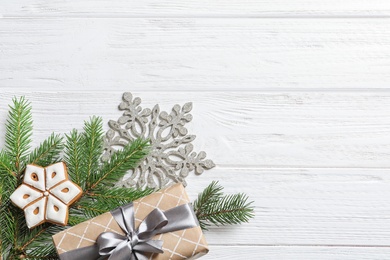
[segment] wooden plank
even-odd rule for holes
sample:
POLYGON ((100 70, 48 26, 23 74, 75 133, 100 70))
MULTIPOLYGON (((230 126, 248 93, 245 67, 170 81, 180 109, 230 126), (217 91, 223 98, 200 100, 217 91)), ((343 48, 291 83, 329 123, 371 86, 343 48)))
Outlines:
POLYGON ((388 259, 390 252, 390 248, 369 248, 365 247, 361 248, 357 247, 305 247, 287 246, 265 247, 255 247, 247 246, 243 247, 233 246, 226 247, 220 246, 211 246, 209 254, 202 258, 203 260, 214 259, 221 259, 225 260, 229 259, 233 260, 240 259, 255 259, 278 260, 284 259, 293 260, 332 260, 336 259, 351 260, 379 260, 388 259))
POLYGON ((81 0, 76 2, 58 1, 60 0, 46 1, 27 0, 13 1, 9 0, 2 4, 1 14, 8 16, 65 16, 69 17, 102 16, 125 16, 129 17, 150 16, 166 17, 167 16, 202 16, 227 16, 231 17, 238 16, 246 17, 299 16, 310 16, 314 15, 327 16, 364 16, 389 15, 390 11, 390 5, 388 1, 384 0, 346 0, 342 1, 332 0, 325 1, 315 0, 298 0, 294 1, 284 0, 265 0, 261 1, 251 0, 233 0, 225 1, 193 0, 157 0, 135 1, 117 0, 114 5, 110 0, 95 1, 91 0, 81 0))
MULTIPOLYGON (((390 94, 386 92, 336 93, 321 93, 311 92, 301 93, 215 92, 136 92, 135 95, 143 99, 142 107, 152 107, 158 102, 163 110, 170 110, 175 103, 182 104, 189 101, 194 102, 193 120, 188 126, 189 132, 198 135, 194 143, 196 150, 205 150, 217 165, 231 166, 242 165, 246 167, 372 167, 390 167, 390 94)), ((26 95, 33 104, 35 128, 34 138, 36 143, 40 142, 53 131, 60 133, 69 132, 73 127, 82 128, 83 121, 94 115, 102 115, 105 123, 112 119, 117 119, 122 114, 117 108, 123 92, 100 92, 0 92, 0 144, 4 143, 4 125, 7 113, 7 107, 13 95, 26 95)), ((132 90, 130 87, 122 91, 132 90)))
POLYGON ((206 173, 200 177, 191 175, 189 181, 188 190, 192 198, 213 180, 219 180, 224 187, 226 193, 244 192, 250 195, 250 199, 254 200, 256 217, 248 224, 226 228, 214 228, 205 234, 210 245, 249 245, 256 246, 265 245, 282 246, 287 245, 344 246, 385 246, 389 251, 390 235, 390 207, 389 203, 390 191, 390 169, 323 169, 313 168, 309 169, 299 168, 295 169, 289 168, 285 169, 231 168, 219 167, 206 173))
POLYGON ((14 91, 16 87, 21 90, 85 91, 104 90, 120 91, 124 88, 146 91, 235 91, 268 90, 377 89, 387 89, 390 81, 390 20, 386 19, 220 19, 172 18, 120 18, 116 19, 104 18, 74 18, 70 19, 58 18, 40 19, 0 19, 0 89, 14 91))

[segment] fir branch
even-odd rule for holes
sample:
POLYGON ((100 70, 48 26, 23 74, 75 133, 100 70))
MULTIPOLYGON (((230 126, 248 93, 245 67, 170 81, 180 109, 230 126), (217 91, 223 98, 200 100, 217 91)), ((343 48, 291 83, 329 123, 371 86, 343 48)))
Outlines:
POLYGON ((207 227, 211 225, 227 225, 240 224, 248 221, 254 217, 252 202, 248 202, 248 196, 242 193, 227 195, 223 195, 222 190, 224 188, 214 181, 201 193, 199 194, 197 199, 194 203, 194 210, 202 229, 207 230, 207 227))
POLYGON ((21 248, 24 253, 26 258, 31 259, 58 259, 57 253, 53 243, 47 243, 52 240, 52 235, 53 235, 65 229, 67 227, 58 226, 50 224, 46 224, 41 227, 38 231, 34 232, 34 236, 32 236, 30 240, 26 241, 21 248))
POLYGON ((32 123, 31 106, 29 102, 23 97, 19 98, 20 99, 13 98, 13 105, 8 107, 10 108, 8 117, 6 125, 5 146, 9 155, 12 160, 13 164, 13 169, 19 175, 24 166, 23 163, 30 148, 32 132, 32 123))
POLYGON ((17 178, 13 175, 9 174, 6 169, 1 169, 0 172, 1 177, 0 180, 0 234, 0 259, 7 257, 11 249, 13 248, 15 240, 15 233, 17 232, 15 223, 14 214, 15 209, 11 207, 11 203, 9 198, 12 193, 17 185, 17 178))
POLYGON ((9 199, 12 193, 15 189, 18 181, 15 175, 11 172, 9 172, 11 167, 11 162, 8 157, 6 153, 2 151, 0 154, 0 202, 0 256, 2 255, 4 250, 12 245, 13 241, 12 237, 15 232, 14 221, 12 218, 12 213, 9 208, 11 204, 10 199, 9 199))
POLYGON ((84 155, 86 170, 85 177, 88 183, 92 177, 96 172, 99 167, 100 158, 102 154, 103 150, 103 139, 102 118, 94 116, 90 118, 90 121, 86 121, 84 125, 84 133, 85 137, 84 140, 85 144, 84 145, 84 155))
POLYGON ((148 189, 141 190, 132 188, 112 187, 106 187, 104 188, 98 189, 93 192, 87 192, 86 195, 92 198, 111 201, 113 202, 122 204, 131 202, 140 198, 146 196, 150 194, 155 190, 146 188, 148 189))
POLYGON ((77 217, 71 221, 80 221, 76 218, 79 217, 82 212, 81 216, 85 216, 91 218, 112 210, 118 207, 122 206, 135 200, 145 196, 153 192, 153 189, 140 190, 123 188, 115 187, 109 187, 105 188, 100 188, 92 192, 87 193, 79 200, 75 206, 78 211, 73 213, 77 217))
POLYGON ((86 172, 85 167, 83 163, 83 159, 84 153, 83 155, 84 145, 84 135, 79 133, 74 129, 69 133, 71 134, 66 135, 66 140, 65 144, 64 157, 65 162, 68 168, 68 172, 72 180, 73 181, 84 189, 85 187, 85 178, 82 178, 82 175, 86 172))
POLYGON ((193 204, 195 209, 202 212, 202 211, 206 211, 207 207, 211 204, 218 202, 223 196, 223 192, 222 194, 223 187, 219 185, 218 186, 218 181, 214 181, 206 187, 203 191, 202 193, 198 194, 198 196, 197 200, 195 200, 193 204))
MULTIPOLYGON (((0 218, 2 214, 2 210, 6 209, 5 208, 5 207, 2 202, 3 185, 3 184, 0 180, 0 218)), ((1 260, 2 258, 3 246, 2 239, 3 241, 2 237, 2 233, 0 229, 0 258, 1 260)), ((1 228, 1 222, 0 224, 0 228, 1 228)))
POLYGON ((109 184, 110 187, 121 178, 128 170, 136 167, 140 161, 142 159, 148 154, 149 150, 149 141, 147 140, 137 139, 127 145, 121 150, 119 150, 112 154, 110 161, 104 163, 99 171, 95 174, 90 176, 90 180, 88 184, 87 192, 93 191, 98 185, 109 184))
POLYGON ((31 238, 27 241, 25 243, 21 248, 21 250, 25 250, 25 248, 29 245, 35 241, 33 240, 35 240, 46 231, 46 228, 40 228, 42 229, 37 230, 36 228, 37 232, 35 232, 31 238))
MULTIPOLYGON (((26 238, 31 235, 30 229, 27 226, 27 224, 25 219, 24 214, 20 214, 20 209, 13 207, 12 207, 11 211, 15 211, 12 214, 15 227, 14 238, 14 244, 13 246, 15 251, 20 252, 22 252, 21 248, 25 241, 29 239, 30 238, 26 238)), ((35 231, 41 228, 41 226, 37 227, 39 228, 34 229, 35 231)))
POLYGON ((107 211, 111 210, 129 203, 140 198, 150 194, 154 191, 151 189, 142 190, 125 188, 115 187, 109 187, 105 188, 101 188, 92 192, 88 192, 85 197, 89 204, 95 207, 103 209, 107 211))
POLYGON ((45 165, 49 165, 58 162, 60 157, 60 153, 62 152, 63 146, 62 142, 63 138, 60 135, 52 133, 49 137, 45 140, 36 148, 31 153, 28 160, 28 164, 45 165))
POLYGON ((0 256, 1 256, 5 259, 7 258, 6 257, 14 247, 15 237, 14 235, 16 231, 15 228, 16 228, 13 216, 9 209, 7 204, 3 204, 1 205, 0 214, 1 219, 0 224, 0 233, 1 247, 0 256))
POLYGON ((0 151, 0 182, 4 177, 5 179, 5 175, 10 175, 16 177, 16 175, 12 170, 13 166, 12 165, 12 161, 7 152, 3 151, 0 151))
POLYGON ((49 256, 55 256, 55 250, 50 253, 48 252, 48 248, 52 248, 51 236, 65 229, 66 227, 50 224, 52 223, 45 223, 30 230, 27 226, 23 214, 14 213, 14 222, 18 224, 14 226, 16 227, 18 232, 15 232, 14 236, 17 238, 13 246, 13 250, 12 255, 19 255, 23 258, 29 258, 33 256, 35 257, 32 259, 45 258, 49 256), (26 256, 29 255, 29 257, 26 256))
POLYGON ((11 205, 9 197, 17 186, 17 178, 10 169, 12 166, 8 154, 3 151, 0 154, 0 218, 0 259, 7 257, 14 244, 14 235, 16 231, 14 218, 13 217, 13 213, 10 208, 11 205))
POLYGON ((239 224, 243 222, 248 222, 253 216, 253 210, 250 206, 251 203, 247 203, 248 196, 242 193, 237 193, 239 194, 228 195, 222 198, 222 200, 217 203, 211 205, 214 206, 208 211, 202 213, 198 215, 200 219, 206 219, 212 223, 216 225, 226 225, 239 224))
POLYGON ((85 216, 88 218, 92 218, 107 212, 108 211, 104 208, 101 208, 94 205, 90 205, 93 203, 87 202, 85 200, 83 201, 79 201, 76 206, 76 210, 77 209, 83 212, 84 216, 85 216))
MULTIPOLYGON (((17 180, 15 177, 15 176, 7 174, 8 175, 4 175, 2 179, 0 179, 0 185, 2 186, 1 201, 0 207, 3 208, 5 207, 6 209, 10 204, 10 199, 9 199, 12 193, 13 193, 17 186, 17 180)), ((1 220, 1 215, 0 217, 0 222, 1 220)))
POLYGON ((71 208, 69 213, 68 224, 70 226, 74 226, 80 223, 84 222, 88 220, 85 215, 84 213, 75 213, 73 209, 75 208, 71 208))
MULTIPOLYGON (((31 145, 32 125, 31 104, 23 97, 17 99, 13 98, 13 104, 10 108, 8 118, 6 125, 5 143, 6 151, 0 152, 0 184, 2 188, 0 206, 0 240, 1 245, 0 258, 9 259, 30 258, 25 256, 29 246, 37 240, 42 239, 47 232, 45 225, 40 226, 30 230, 27 226, 23 213, 11 204, 9 197, 16 188, 21 174, 26 164, 31 163, 45 165, 52 163, 58 160, 62 147, 62 138, 58 135, 53 134, 47 139, 37 148, 29 154, 29 150, 31 145)), ((47 236, 46 243, 41 243, 40 247, 47 248, 46 245, 51 243, 47 236)), ((46 224, 47 227, 52 224, 46 224)))

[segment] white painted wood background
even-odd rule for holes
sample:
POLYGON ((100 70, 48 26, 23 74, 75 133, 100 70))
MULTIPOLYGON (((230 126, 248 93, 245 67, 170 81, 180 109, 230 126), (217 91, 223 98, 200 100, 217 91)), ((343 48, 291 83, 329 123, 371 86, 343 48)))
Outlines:
POLYGON ((390 259, 390 91, 390 2, 386 0, 153 0, 136 1, 84 0, 71 1, 56 0, 1 0, 0 6, 0 145, 4 143, 4 126, 8 104, 14 95, 25 95, 32 101, 35 127, 34 139, 37 144, 53 131, 66 133, 72 128, 81 128, 83 120, 94 114, 103 116, 104 120, 115 119, 121 114, 116 108, 124 91, 131 91, 142 98, 145 107, 159 102, 162 108, 169 110, 174 103, 194 102, 194 120, 188 127, 197 137, 195 144, 197 150, 205 150, 218 166, 200 177, 190 176, 188 191, 192 197, 212 180, 220 180, 228 192, 247 192, 255 202, 256 217, 251 223, 229 229, 217 228, 206 234, 212 251, 205 259, 352 259, 390 259))

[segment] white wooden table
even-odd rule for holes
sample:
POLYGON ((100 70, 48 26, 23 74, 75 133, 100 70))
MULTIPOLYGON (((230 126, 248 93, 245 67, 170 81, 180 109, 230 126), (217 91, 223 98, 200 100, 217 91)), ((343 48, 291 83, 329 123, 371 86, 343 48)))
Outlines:
POLYGON ((130 91, 143 98, 144 107, 159 103, 163 109, 170 109, 174 103, 194 102, 194 120, 188 127, 197 137, 195 144, 197 150, 205 150, 218 166, 200 177, 190 176, 188 190, 192 197, 212 180, 219 180, 228 192, 247 192, 255 202, 256 217, 251 223, 239 227, 214 229, 206 234, 212 250, 205 259, 390 259, 390 2, 386 0, 150 0, 139 1, 119 0, 80 0, 74 1, 52 0, 1 0, 0 8, 0 145, 4 144, 4 126, 8 104, 14 95, 25 95, 32 101, 35 127, 34 138, 36 145, 53 131, 62 133, 82 126, 83 121, 93 114, 103 116, 105 122, 120 115, 117 106, 123 92, 130 91))

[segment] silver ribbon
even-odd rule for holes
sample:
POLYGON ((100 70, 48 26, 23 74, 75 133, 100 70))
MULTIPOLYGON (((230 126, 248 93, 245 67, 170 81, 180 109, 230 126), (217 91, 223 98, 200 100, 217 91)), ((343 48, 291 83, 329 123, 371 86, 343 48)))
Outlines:
POLYGON ((200 225, 190 204, 186 204, 178 206, 166 211, 162 211, 156 207, 141 223, 137 230, 135 227, 135 220, 133 202, 110 212, 125 234, 123 235, 112 232, 105 232, 99 235, 95 245, 74 250, 59 255, 61 260, 76 260, 80 259, 84 260, 97 259, 122 260, 145 260, 149 259, 150 253, 163 253, 162 246, 164 241, 160 240, 151 240, 156 235, 191 228, 200 225))

